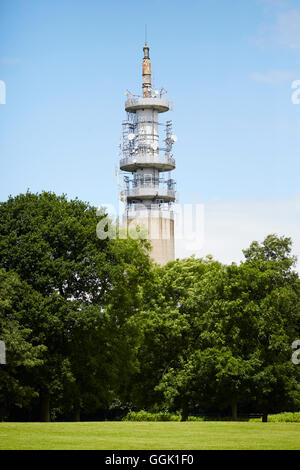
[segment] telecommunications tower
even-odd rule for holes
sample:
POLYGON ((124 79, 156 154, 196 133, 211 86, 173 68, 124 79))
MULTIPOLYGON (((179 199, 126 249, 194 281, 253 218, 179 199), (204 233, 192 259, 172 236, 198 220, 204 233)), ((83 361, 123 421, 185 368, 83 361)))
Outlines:
POLYGON ((122 122, 123 132, 121 151, 120 169, 124 172, 124 190, 120 193, 125 205, 125 222, 129 230, 139 227, 147 231, 147 237, 152 246, 151 256, 158 264, 163 265, 174 259, 174 203, 176 199, 175 182, 171 177, 171 171, 175 169, 175 162, 172 151, 173 145, 177 138, 172 131, 172 121, 168 120, 164 123, 159 122, 160 114, 169 111, 169 104, 166 98, 166 90, 162 88, 158 90, 153 90, 151 82, 151 64, 149 54, 149 49, 147 41, 143 48, 142 96, 134 95, 127 91, 126 96, 125 109, 127 113, 127 119, 122 122), (160 139, 159 130, 162 127, 166 128, 164 138, 160 139))

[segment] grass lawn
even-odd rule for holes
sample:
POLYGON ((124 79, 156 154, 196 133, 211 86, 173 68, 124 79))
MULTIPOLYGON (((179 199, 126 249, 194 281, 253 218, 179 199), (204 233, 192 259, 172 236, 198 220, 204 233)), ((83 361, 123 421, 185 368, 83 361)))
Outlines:
POLYGON ((300 423, 207 422, 87 422, 75 423, 68 422, 64 423, 0 423, 0 450, 41 449, 93 449, 116 450, 138 450, 142 449, 157 450, 235 449, 287 449, 300 450, 300 423))

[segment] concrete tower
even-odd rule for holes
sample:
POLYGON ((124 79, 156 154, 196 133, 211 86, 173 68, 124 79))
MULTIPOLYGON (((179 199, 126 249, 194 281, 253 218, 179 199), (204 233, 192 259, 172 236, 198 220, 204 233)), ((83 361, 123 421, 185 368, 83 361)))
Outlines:
POLYGON ((165 123, 159 122, 159 114, 169 111, 169 104, 165 96, 167 92, 163 89, 153 91, 151 81, 151 64, 149 54, 149 48, 146 41, 143 49, 144 55, 143 59, 142 86, 142 96, 133 95, 129 92, 126 93, 127 97, 125 104, 125 109, 127 113, 127 120, 123 121, 123 140, 120 164, 120 169, 125 172, 124 181, 125 187, 121 194, 126 207, 125 218, 130 232, 134 234, 136 225, 147 232, 147 236, 152 245, 151 257, 162 266, 174 258, 174 210, 173 206, 176 198, 175 187, 175 182, 170 176, 170 172, 175 169, 175 161, 172 154, 172 147, 177 138, 172 133, 172 120, 165 123), (159 130, 162 126, 166 128, 164 138, 160 139, 159 130))

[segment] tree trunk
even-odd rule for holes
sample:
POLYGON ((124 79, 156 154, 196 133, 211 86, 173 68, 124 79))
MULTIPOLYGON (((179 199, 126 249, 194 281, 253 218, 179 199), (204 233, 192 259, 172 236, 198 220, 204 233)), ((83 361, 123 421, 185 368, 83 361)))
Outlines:
POLYGON ((50 398, 48 393, 44 393, 42 392, 40 396, 40 421, 43 422, 50 422, 50 398))
POLYGON ((185 404, 183 407, 182 411, 181 420, 182 421, 187 421, 188 419, 189 409, 188 411, 188 406, 185 404))
POLYGON ((75 409, 74 417, 74 421, 79 422, 80 420, 80 407, 79 407, 75 409))
POLYGON ((262 422, 265 422, 265 424, 268 420, 268 413, 266 412, 264 412, 262 418, 262 422))
POLYGON ((237 420, 238 416, 237 407, 237 401, 235 400, 233 400, 231 405, 232 411, 232 418, 233 420, 237 420))

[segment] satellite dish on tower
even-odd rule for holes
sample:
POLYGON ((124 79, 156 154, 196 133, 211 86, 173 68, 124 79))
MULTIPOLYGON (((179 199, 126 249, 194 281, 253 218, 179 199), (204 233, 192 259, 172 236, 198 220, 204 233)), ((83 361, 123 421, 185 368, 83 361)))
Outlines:
POLYGON ((178 138, 176 135, 172 135, 171 138, 171 139, 173 142, 177 142, 178 138))
POLYGON ((132 134, 132 133, 128 135, 128 140, 131 141, 135 139, 135 134, 132 134))

